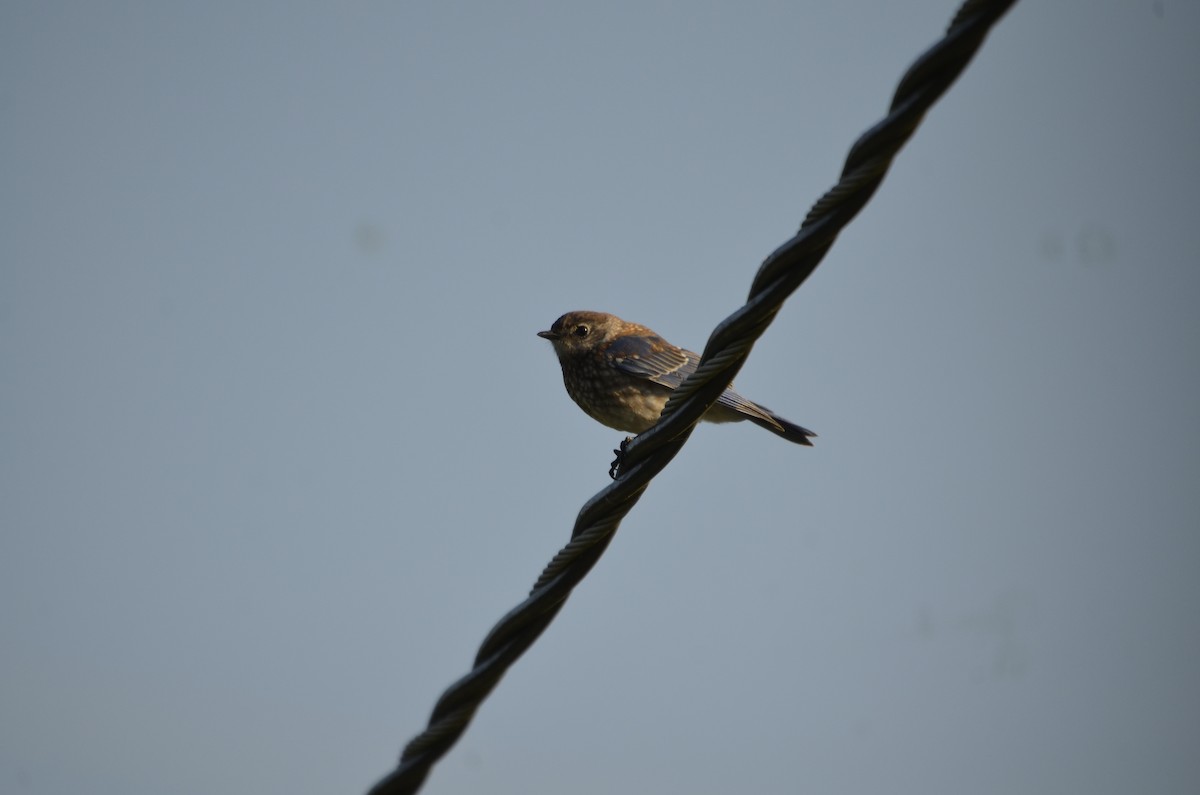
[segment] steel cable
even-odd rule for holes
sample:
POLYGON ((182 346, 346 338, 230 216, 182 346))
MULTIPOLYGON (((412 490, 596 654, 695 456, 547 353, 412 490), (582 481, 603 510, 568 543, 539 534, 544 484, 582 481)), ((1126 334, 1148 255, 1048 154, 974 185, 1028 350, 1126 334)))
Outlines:
POLYGON ((965 69, 991 28, 1017 0, 968 0, 959 8, 944 37, 919 57, 901 79, 886 117, 860 137, 848 154, 839 182, 817 201, 804 220, 797 234, 772 253, 758 270, 746 303, 717 326, 709 339, 696 372, 677 388, 664 408, 659 423, 631 441, 624 451, 618 478, 584 504, 575 523, 570 541, 547 565, 526 599, 497 623, 482 643, 470 672, 446 689, 436 704, 426 729, 406 745, 397 768, 372 787, 370 795, 397 795, 419 791, 433 764, 451 748, 466 728, 476 710, 509 668, 550 624, 574 588, 598 561, 625 515, 631 510, 655 475, 678 453, 701 417, 738 373, 751 349, 789 297, 816 268, 843 228, 853 219, 878 188, 894 157, 915 131, 925 113, 965 69))

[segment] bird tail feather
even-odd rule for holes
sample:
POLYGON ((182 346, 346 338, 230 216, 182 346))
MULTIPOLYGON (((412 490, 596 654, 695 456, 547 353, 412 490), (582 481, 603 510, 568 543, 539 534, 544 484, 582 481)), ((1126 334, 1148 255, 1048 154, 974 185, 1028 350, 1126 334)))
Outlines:
POLYGON ((810 439, 818 436, 814 432, 787 420, 764 408, 765 417, 747 415, 751 421, 791 442, 806 446, 812 446, 810 439))

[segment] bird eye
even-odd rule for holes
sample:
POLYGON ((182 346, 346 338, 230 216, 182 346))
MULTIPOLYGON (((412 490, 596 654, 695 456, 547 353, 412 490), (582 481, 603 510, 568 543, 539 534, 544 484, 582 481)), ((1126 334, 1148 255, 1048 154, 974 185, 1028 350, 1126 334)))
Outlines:
POLYGON ((585 337, 589 334, 590 330, 588 326, 584 324, 581 324, 576 326, 573 332, 576 336, 581 338, 585 337))

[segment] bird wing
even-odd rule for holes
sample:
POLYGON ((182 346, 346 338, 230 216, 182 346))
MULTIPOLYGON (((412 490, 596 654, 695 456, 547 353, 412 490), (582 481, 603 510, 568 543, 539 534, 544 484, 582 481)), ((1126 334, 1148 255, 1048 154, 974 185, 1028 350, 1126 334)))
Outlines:
POLYGON ((700 358, 696 354, 672 345, 657 335, 626 335, 615 340, 607 346, 605 352, 616 368, 627 374, 648 380, 671 389, 678 387, 697 367, 700 358))
MULTIPOLYGON (((658 335, 627 335, 613 341, 605 350, 616 368, 630 375, 645 379, 673 390, 681 385, 698 367, 700 356, 691 351, 673 346, 658 335)), ((760 420, 771 426, 780 427, 775 418, 769 411, 746 399, 728 386, 716 402, 749 418, 760 420)))

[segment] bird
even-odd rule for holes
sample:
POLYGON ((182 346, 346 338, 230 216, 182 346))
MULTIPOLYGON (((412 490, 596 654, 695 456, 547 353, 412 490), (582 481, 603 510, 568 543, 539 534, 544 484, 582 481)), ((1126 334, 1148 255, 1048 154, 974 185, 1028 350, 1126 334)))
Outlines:
MULTIPOLYGON (((670 343, 646 326, 626 321, 614 315, 595 311, 573 311, 562 315, 546 330, 536 334, 551 342, 561 367, 567 393, 585 413, 606 426, 623 432, 640 434, 655 425, 669 397, 697 368, 701 356, 670 343)), ((781 417, 765 407, 740 396, 730 384, 701 419, 712 422, 733 422, 747 420, 793 443, 812 447, 814 432, 781 417)))

